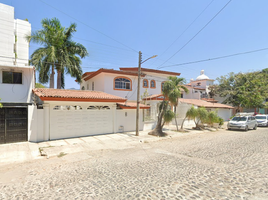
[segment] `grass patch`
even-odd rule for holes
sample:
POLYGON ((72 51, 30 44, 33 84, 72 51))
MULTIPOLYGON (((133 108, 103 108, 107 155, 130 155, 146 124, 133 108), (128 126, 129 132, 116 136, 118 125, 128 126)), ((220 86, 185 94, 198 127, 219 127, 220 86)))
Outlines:
POLYGON ((67 153, 61 152, 60 153, 57 157, 59 158, 64 156, 68 154, 65 154, 67 153))

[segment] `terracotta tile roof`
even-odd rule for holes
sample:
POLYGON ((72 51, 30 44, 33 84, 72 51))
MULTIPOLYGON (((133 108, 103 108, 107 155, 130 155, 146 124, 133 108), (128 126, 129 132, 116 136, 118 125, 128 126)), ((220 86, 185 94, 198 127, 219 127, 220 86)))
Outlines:
POLYGON ((197 90, 207 90, 204 88, 192 87, 197 90))
MULTIPOLYGON (((107 69, 102 68, 94 72, 87 72, 83 74, 89 73, 89 74, 84 76, 84 80, 86 81, 96 76, 101 73, 110 73, 114 74, 125 75, 138 76, 138 73, 137 72, 121 71, 119 70, 107 69)), ((141 77, 145 77, 145 74, 141 74, 141 77)))
POLYGON ((156 94, 143 98, 143 100, 158 100, 163 99, 163 94, 156 94))
POLYGON ((35 88, 34 90, 33 88, 33 93, 39 97, 42 101, 74 101, 95 102, 124 102, 127 100, 126 99, 113 95, 98 91, 77 90, 54 89, 46 88, 35 88))
POLYGON ((84 78, 89 75, 95 72, 95 71, 91 72, 85 72, 82 76, 82 78, 84 78))
MULTIPOLYGON (((173 72, 166 71, 153 69, 143 68, 141 68, 141 72, 150 72, 163 74, 176 76, 180 76, 181 73, 173 72)), ((133 67, 129 68, 120 68, 120 70, 125 71, 129 71, 136 72, 138 71, 138 67, 133 67)))
MULTIPOLYGON (((121 107, 123 109, 136 109, 137 107, 137 103, 135 102, 126 102, 128 103, 124 102, 126 103, 117 103, 119 107, 121 107)), ((145 105, 140 103, 140 109, 149 109, 150 107, 151 106, 145 105)))
POLYGON ((184 103, 195 105, 200 107, 202 106, 208 108, 220 108, 229 109, 233 109, 234 107, 223 104, 217 103, 211 103, 206 101, 195 99, 179 99, 179 102, 184 103))

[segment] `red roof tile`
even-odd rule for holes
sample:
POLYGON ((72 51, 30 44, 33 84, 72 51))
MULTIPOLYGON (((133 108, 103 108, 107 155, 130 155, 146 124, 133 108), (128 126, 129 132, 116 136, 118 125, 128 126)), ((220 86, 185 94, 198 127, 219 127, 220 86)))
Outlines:
MULTIPOLYGON (((137 103, 135 102, 126 102, 124 103, 117 103, 119 106, 120 107, 123 109, 136 109, 137 107, 137 103)), ((141 110, 142 109, 149 109, 150 107, 150 106, 142 104, 139 104, 141 110)))
POLYGON ((217 103, 211 103, 206 101, 195 99, 179 99, 179 102, 184 103, 195 105, 200 107, 202 106, 208 108, 220 108, 229 109, 233 109, 234 107, 223 104, 217 103))
MULTIPOLYGON (((141 72, 150 72, 163 74, 176 76, 180 76, 181 73, 173 72, 166 71, 153 69, 143 68, 141 68, 141 72)), ((138 67, 133 67, 129 68, 120 68, 120 70, 125 71, 129 71, 136 72, 138 71, 138 67)))
POLYGON ((156 94, 143 98, 143 100, 159 100, 163 99, 163 94, 156 94))
POLYGON ((113 95, 98 91, 77 90, 54 89, 46 88, 35 88, 34 90, 33 88, 33 93, 39 97, 42 101, 74 101, 95 102, 124 102, 127 100, 126 99, 113 95))

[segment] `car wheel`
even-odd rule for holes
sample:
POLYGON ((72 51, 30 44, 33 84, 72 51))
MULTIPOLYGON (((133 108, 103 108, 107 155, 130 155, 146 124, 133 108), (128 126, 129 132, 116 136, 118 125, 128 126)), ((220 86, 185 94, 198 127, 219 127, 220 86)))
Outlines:
POLYGON ((255 125, 253 129, 256 130, 257 130, 257 125, 255 125))
POLYGON ((245 129, 245 131, 248 131, 248 126, 246 126, 245 129))
POLYGON ((228 130, 231 130, 231 128, 228 128, 228 130))

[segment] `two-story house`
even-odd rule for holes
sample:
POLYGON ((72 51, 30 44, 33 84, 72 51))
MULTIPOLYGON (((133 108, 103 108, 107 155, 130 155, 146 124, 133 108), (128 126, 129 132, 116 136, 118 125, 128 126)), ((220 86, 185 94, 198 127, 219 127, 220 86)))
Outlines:
POLYGON ((7 143, 23 141, 28 141, 28 106, 32 104, 32 90, 34 86, 34 67, 29 65, 29 43, 26 41, 25 36, 31 33, 31 24, 27 21, 18 19, 14 19, 14 7, 13 7, 0 3, 0 25, 1 29, 0 34, 0 96, 3 107, 0 111, 0 143, 7 143))
MULTIPOLYGON (((136 107, 137 96, 138 76, 138 67, 132 67, 130 68, 120 68, 120 70, 106 69, 100 69, 96 71, 92 72, 88 72, 84 73, 82 82, 80 86, 81 90, 94 90, 101 91, 118 96, 122 97, 127 99, 127 103, 132 105, 134 110, 136 107)), ((149 97, 161 94, 163 85, 165 81, 167 81, 169 76, 180 76, 180 73, 153 69, 141 68, 140 98, 138 99, 144 98, 147 96, 149 97)), ((150 109, 144 109, 142 117, 144 122, 143 129, 149 129, 153 127, 156 123, 157 110, 160 100, 156 101, 151 100, 141 101, 150 109)), ((135 110, 133 114, 135 120, 135 110)), ((133 126, 136 124, 132 122, 133 126)))

